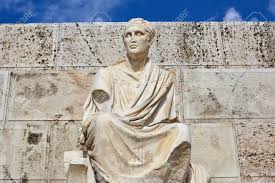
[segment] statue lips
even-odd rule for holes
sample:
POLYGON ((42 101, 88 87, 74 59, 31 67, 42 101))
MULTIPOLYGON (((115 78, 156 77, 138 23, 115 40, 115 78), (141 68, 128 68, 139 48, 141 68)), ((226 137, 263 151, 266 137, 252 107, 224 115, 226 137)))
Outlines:
POLYGON ((129 46, 132 50, 133 49, 137 48, 137 45, 131 45, 129 46))

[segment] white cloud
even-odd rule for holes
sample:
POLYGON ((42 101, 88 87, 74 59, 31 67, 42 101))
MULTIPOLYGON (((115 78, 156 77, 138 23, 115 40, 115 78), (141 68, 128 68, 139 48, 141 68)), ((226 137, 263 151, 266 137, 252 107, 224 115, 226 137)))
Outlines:
POLYGON ((42 3, 37 3, 32 0, 0 0, 0 11, 4 10, 7 11, 11 11, 23 14, 28 11, 31 10, 34 16, 35 16, 43 22, 65 22, 88 21, 93 20, 94 15, 97 15, 97 11, 101 13, 95 20, 110 21, 111 19, 108 14, 115 10, 118 6, 122 5, 131 0, 67 0, 49 1, 45 1, 42 3), (104 12, 103 14, 100 12, 104 12))
POLYGON ((268 9, 275 17, 275 0, 269 0, 269 5, 268 9))
POLYGON ((206 21, 214 21, 218 18, 216 16, 212 16, 212 17, 206 19, 206 21))
POLYGON ((60 0, 62 1, 57 1, 53 4, 48 5, 45 10, 46 11, 41 12, 42 20, 46 22, 59 22, 80 21, 90 21, 97 12, 105 12, 107 16, 108 17, 104 17, 104 14, 97 18, 97 20, 110 21, 110 19, 108 13, 118 6, 124 3, 129 0, 60 0))
POLYGON ((242 21, 242 18, 239 12, 233 7, 232 7, 227 10, 225 15, 223 19, 225 21, 242 21))
POLYGON ((0 10, 13 11, 14 11, 18 13, 25 12, 29 10, 34 10, 34 6, 32 2, 33 1, 19 0, 0 0, 0 10))

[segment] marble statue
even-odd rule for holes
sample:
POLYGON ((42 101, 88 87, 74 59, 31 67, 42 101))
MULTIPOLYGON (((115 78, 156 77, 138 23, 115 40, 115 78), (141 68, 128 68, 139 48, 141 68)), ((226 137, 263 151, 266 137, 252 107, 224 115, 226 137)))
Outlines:
POLYGON ((65 160, 69 179, 73 180, 72 176, 76 177, 73 182, 101 183, 105 182, 116 183, 207 183, 208 176, 205 170, 201 167, 190 163, 191 144, 188 126, 179 120, 175 102, 175 72, 163 69, 153 63, 148 56, 149 49, 152 43, 155 34, 154 30, 149 22, 140 18, 136 18, 129 21, 123 35, 124 46, 127 53, 125 58, 114 63, 110 66, 98 71, 93 82, 91 90, 84 106, 84 114, 81 129, 80 143, 82 151, 76 152, 65 152, 65 160), (68 166, 74 167, 69 170, 68 166))

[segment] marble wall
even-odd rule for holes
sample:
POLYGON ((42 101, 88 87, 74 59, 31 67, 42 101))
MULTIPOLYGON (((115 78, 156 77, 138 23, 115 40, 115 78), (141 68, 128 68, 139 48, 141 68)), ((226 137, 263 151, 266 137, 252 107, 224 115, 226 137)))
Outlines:
MULTIPOLYGON (((275 23, 267 22, 256 23, 252 22, 219 23, 215 22, 185 23, 164 22, 153 24, 157 30, 156 38, 150 52, 151 58, 154 62, 163 67, 176 69, 178 82, 177 90, 179 111, 185 123, 190 125, 192 140, 192 161, 202 164, 208 169, 214 183, 275 183, 275 45, 275 23)), ((122 37, 124 23, 73 23, 69 24, 35 24, 17 25, 0 24, 0 183, 28 182, 33 183, 65 183, 65 176, 63 169, 63 151, 77 149, 78 128, 82 117, 82 108, 95 73, 98 69, 109 65, 114 61, 124 56, 122 37)))

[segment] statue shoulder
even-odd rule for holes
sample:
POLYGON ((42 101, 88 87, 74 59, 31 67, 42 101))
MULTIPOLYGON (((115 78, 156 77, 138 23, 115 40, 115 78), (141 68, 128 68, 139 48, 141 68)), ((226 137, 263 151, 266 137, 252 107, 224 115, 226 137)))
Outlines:
POLYGON ((119 68, 125 61, 126 60, 121 59, 119 60, 117 60, 112 63, 108 66, 103 68, 101 68, 96 72, 99 73, 108 73, 112 70, 119 68))
POLYGON ((176 78, 177 71, 176 68, 163 68, 159 66, 158 65, 159 68, 162 72, 163 73, 166 75, 168 75, 173 78, 176 78))
POLYGON ((125 59, 119 59, 115 61, 108 67, 119 67, 123 64, 125 63, 125 59))
POLYGON ((126 60, 120 60, 116 61, 110 65, 109 66, 98 69, 96 73, 96 78, 95 76, 96 80, 98 78, 103 78, 109 80, 112 78, 113 74, 114 73, 119 70, 119 69, 121 66, 125 61, 126 60))
POLYGON ((125 60, 123 59, 119 59, 121 60, 117 60, 112 63, 108 66, 100 69, 97 71, 100 73, 110 73, 110 72, 119 68, 123 65, 121 64, 124 64, 125 60))
POLYGON ((96 76, 98 77, 102 77, 108 75, 109 75, 109 68, 107 67, 103 67, 105 68, 101 68, 96 72, 96 76))

